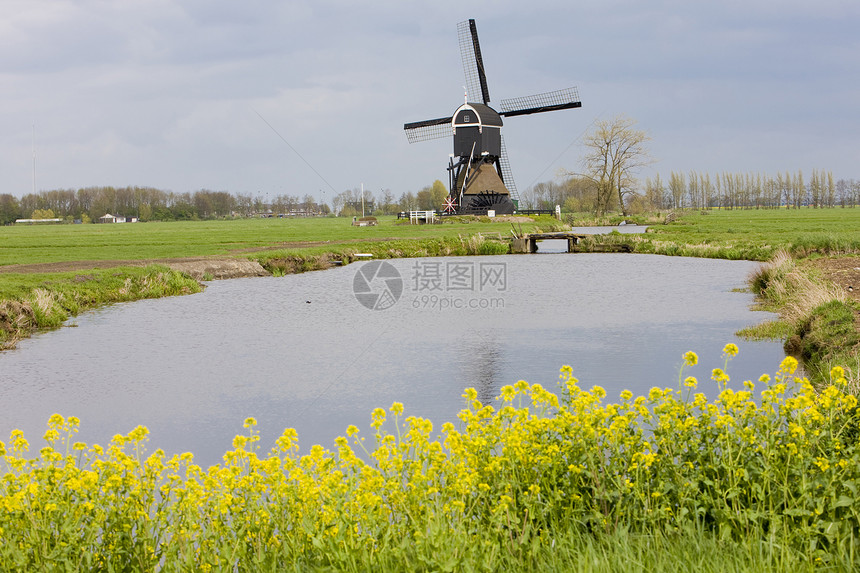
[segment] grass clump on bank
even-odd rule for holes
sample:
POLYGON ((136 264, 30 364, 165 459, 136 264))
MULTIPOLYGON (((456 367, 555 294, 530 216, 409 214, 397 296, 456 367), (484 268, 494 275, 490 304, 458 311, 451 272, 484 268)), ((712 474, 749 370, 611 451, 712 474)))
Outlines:
MULTIPOLYGON (((358 428, 351 425, 330 450, 317 445, 299 456, 296 431, 286 429, 270 452, 261 452, 255 419, 249 418, 219 467, 200 468, 189 453, 167 458, 162 450, 146 455, 147 429, 141 426, 103 447, 74 442, 80 420, 53 415, 37 458, 28 458, 29 442, 16 430, 1 448, 4 477, 0 484, 0 565, 6 570, 85 569, 112 570, 227 570, 452 571, 565 570, 630 571, 653 570, 852 571, 860 565, 860 456, 857 397, 846 393, 842 369, 833 368, 830 384, 820 392, 793 374, 797 362, 787 357, 776 374, 730 389, 726 365, 738 348, 728 344, 724 366, 713 370, 711 382, 719 396, 711 400, 698 391, 699 381, 681 374, 676 388, 653 388, 645 397, 623 392, 618 402, 607 402, 602 387, 583 388, 567 366, 561 370, 561 398, 539 385, 522 381, 502 388, 496 407, 479 402, 475 389, 467 389, 458 427, 448 422, 437 433, 429 420, 405 415, 402 403, 372 411, 370 440, 364 441, 358 428)), ((684 364, 695 365, 696 354, 687 352, 684 364)))
POLYGON ((0 349, 11 348, 22 338, 39 329, 58 327, 70 317, 86 310, 113 303, 199 292, 202 287, 194 280, 183 274, 159 265, 145 267, 120 267, 109 269, 95 269, 80 273, 73 272, 45 274, 3 274, 0 283, 0 349))
POLYGON ((850 386, 855 392, 860 392, 860 331, 857 326, 860 321, 860 305, 847 297, 843 289, 819 278, 811 267, 802 264, 785 251, 780 251, 769 263, 760 267, 750 278, 750 284, 754 293, 761 297, 765 308, 779 313, 779 320, 739 331, 739 335, 757 339, 778 338, 785 340, 785 351, 802 359, 805 367, 816 382, 826 380, 830 369, 838 363, 847 369, 850 386))

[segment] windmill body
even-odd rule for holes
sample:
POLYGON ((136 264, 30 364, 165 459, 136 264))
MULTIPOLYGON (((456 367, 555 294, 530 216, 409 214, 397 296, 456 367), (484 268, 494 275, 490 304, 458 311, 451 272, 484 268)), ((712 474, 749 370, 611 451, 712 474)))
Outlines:
POLYGON ((451 116, 405 124, 404 128, 410 143, 432 139, 453 136, 453 153, 449 160, 449 193, 446 210, 464 214, 486 214, 489 210, 499 214, 510 214, 516 210, 518 197, 508 161, 501 129, 503 125, 502 117, 521 115, 581 107, 576 88, 501 101, 502 112, 498 112, 488 105, 490 100, 474 19, 458 24, 460 45, 467 85, 466 101, 451 116))

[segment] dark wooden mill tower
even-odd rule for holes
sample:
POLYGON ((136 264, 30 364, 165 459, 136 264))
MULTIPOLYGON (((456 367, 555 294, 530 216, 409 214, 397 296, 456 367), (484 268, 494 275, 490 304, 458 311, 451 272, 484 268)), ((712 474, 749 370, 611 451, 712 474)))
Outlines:
POLYGON ((462 214, 485 214, 490 210, 499 214, 509 214, 515 211, 518 198, 501 133, 502 117, 508 117, 581 107, 577 90, 572 88, 501 101, 501 113, 488 106, 490 99, 474 18, 458 24, 458 35, 466 82, 465 102, 451 116, 404 124, 409 143, 453 136, 454 148, 449 163, 449 194, 446 204, 446 211, 462 214))

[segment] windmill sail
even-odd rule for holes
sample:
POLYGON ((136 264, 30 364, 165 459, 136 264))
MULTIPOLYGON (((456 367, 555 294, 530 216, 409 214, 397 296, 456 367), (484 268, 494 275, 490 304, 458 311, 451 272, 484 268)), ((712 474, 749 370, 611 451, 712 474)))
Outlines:
POLYGON ((577 88, 573 87, 561 90, 517 98, 501 100, 501 110, 500 115, 507 117, 582 107, 577 88))
POLYGON ((518 201, 520 197, 517 190, 510 166, 503 136, 501 136, 501 153, 499 157, 499 165, 501 169, 502 180, 508 190, 512 200, 518 201))
POLYGON ((413 143, 452 136, 452 117, 446 117, 409 123, 405 124, 404 127, 409 143, 413 143))
POLYGON ((458 37, 466 83, 467 97, 468 101, 487 105, 490 101, 486 77, 477 34, 475 20, 471 19, 458 24, 458 37))

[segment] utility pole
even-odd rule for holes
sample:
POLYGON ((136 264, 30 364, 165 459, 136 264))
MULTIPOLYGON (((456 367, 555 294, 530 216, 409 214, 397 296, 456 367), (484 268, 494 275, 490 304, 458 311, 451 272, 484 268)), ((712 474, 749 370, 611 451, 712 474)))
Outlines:
POLYGON ((33 187, 32 191, 35 197, 36 191, 36 159, 35 136, 35 123, 33 123, 32 149, 33 155, 33 179, 32 183, 33 187))

